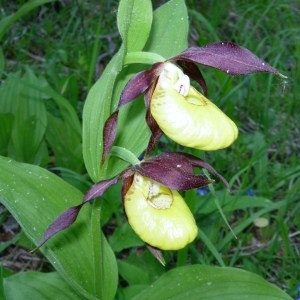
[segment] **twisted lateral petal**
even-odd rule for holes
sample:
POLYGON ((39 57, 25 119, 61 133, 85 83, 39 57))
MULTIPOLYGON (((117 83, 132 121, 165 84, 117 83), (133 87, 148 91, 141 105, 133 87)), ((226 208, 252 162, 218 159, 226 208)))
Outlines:
POLYGON ((172 139, 179 144, 185 146, 203 150, 217 150, 230 146, 238 136, 238 130, 234 122, 225 115, 220 109, 190 85, 188 93, 183 94, 181 90, 186 90, 186 86, 184 86, 180 72, 178 76, 162 75, 159 80, 152 96, 150 108, 153 117, 163 132, 172 139), (178 82, 182 82, 178 89, 178 82))
POLYGON ((133 182, 124 199, 124 204, 125 210, 129 223, 142 240, 154 247, 164 250, 177 250, 182 248, 195 239, 198 233, 198 229, 193 216, 185 202, 178 192, 170 189, 146 177, 144 177, 136 173, 133 182))

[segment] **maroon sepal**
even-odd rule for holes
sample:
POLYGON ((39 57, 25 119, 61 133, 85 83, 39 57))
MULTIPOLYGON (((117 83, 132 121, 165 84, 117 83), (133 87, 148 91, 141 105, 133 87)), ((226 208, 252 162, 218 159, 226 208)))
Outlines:
POLYGON ((103 128, 103 146, 101 163, 103 164, 107 156, 111 149, 115 139, 117 131, 117 123, 118 113, 119 111, 117 110, 107 119, 103 128))
POLYGON ((95 184, 86 194, 81 204, 72 207, 68 209, 58 216, 51 224, 47 229, 38 245, 36 249, 40 248, 46 241, 57 233, 67 228, 74 223, 83 205, 89 201, 95 198, 102 196, 105 191, 112 185, 116 183, 119 180, 120 176, 114 178, 109 180, 105 180, 95 184))
POLYGON ((166 265, 166 263, 161 250, 152 246, 148 244, 147 243, 147 247, 149 250, 158 261, 164 266, 166 265))
POLYGON ((111 149, 117 134, 117 128, 118 112, 121 107, 134 100, 141 94, 145 92, 155 81, 159 75, 161 70, 163 66, 163 63, 155 63, 150 70, 140 72, 133 76, 126 85, 121 94, 117 110, 109 117, 105 123, 103 130, 103 146, 102 157, 101 161, 104 162, 107 156, 111 149))
POLYGON ((182 60, 177 62, 179 66, 183 69, 184 73, 197 82, 201 86, 203 94, 206 96, 207 96, 207 88, 205 80, 201 72, 195 64, 191 62, 182 60))
POLYGON ((150 70, 143 71, 138 73, 129 80, 121 94, 120 100, 118 108, 119 109, 124 105, 128 103, 139 96, 141 94, 145 92, 154 82, 160 74, 161 70, 163 67, 163 63, 159 62, 160 63, 155 63, 150 70))
POLYGON ((215 43, 209 44, 203 47, 193 47, 189 48, 180 54, 170 59, 170 61, 176 61, 185 60, 196 63, 216 68, 225 72, 231 75, 239 75, 257 72, 268 72, 273 73, 277 75, 281 75, 277 70, 259 58, 247 49, 230 42, 219 42, 215 43))
POLYGON ((212 167, 207 163, 194 156, 188 154, 177 152, 179 153, 164 153, 155 157, 150 158, 147 160, 142 162, 138 165, 133 166, 132 169, 138 172, 143 176, 150 178, 174 190, 187 190, 202 187, 207 185, 213 181, 202 175, 195 175, 193 167, 205 168, 211 173, 219 177, 226 187, 229 188, 227 181, 212 167))

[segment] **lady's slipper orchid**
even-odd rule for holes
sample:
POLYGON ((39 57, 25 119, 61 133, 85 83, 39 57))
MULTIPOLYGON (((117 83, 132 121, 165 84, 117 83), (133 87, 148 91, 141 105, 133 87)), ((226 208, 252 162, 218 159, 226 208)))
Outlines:
POLYGON ((190 85, 189 77, 182 72, 178 67, 171 63, 165 63, 164 67, 159 77, 150 101, 150 112, 160 128, 164 133, 176 142, 181 145, 202 150, 215 150, 225 148, 232 144, 238 135, 238 130, 235 124, 215 105, 190 85))
POLYGON ((138 97, 141 93, 145 93, 145 102, 147 110, 146 120, 152 134, 147 150, 146 155, 150 153, 163 132, 180 145, 206 150, 214 150, 227 147, 237 138, 238 132, 236 125, 211 102, 206 98, 207 90, 205 81, 196 64, 200 64, 213 67, 225 72, 230 75, 238 75, 259 72, 269 72, 284 77, 286 77, 246 49, 229 42, 220 42, 201 47, 191 47, 180 54, 163 62, 155 63, 150 70, 140 72, 131 79, 123 90, 117 110, 110 116, 105 125, 103 134, 104 138, 103 161, 107 156, 113 144, 116 135, 118 110, 124 105, 138 97), (203 90, 203 95, 190 86, 190 78, 198 82, 203 90), (173 64, 177 64, 180 68, 173 64))
POLYGON ((136 173, 131 186, 127 192, 124 199, 124 206, 127 218, 129 223, 136 233, 148 244, 154 247, 164 250, 176 250, 184 247, 195 239, 198 233, 198 229, 193 216, 185 202, 179 193, 166 187, 155 181, 136 173))
POLYGON ((75 221, 80 210, 83 205, 91 200, 102 196, 105 191, 112 185, 116 183, 119 179, 123 180, 122 197, 124 210, 130 224, 136 233, 148 244, 151 249, 176 250, 184 247, 196 238, 198 230, 193 216, 183 199, 176 190, 186 190, 205 186, 213 181, 203 175, 194 175, 194 168, 205 168, 211 173, 215 175, 228 187, 227 181, 208 164, 194 156, 183 153, 163 153, 163 154, 150 158, 130 167, 125 170, 117 177, 97 183, 87 192, 81 204, 70 208, 64 212, 50 225, 42 238, 38 247, 44 244, 47 240, 58 232, 70 226, 75 221))

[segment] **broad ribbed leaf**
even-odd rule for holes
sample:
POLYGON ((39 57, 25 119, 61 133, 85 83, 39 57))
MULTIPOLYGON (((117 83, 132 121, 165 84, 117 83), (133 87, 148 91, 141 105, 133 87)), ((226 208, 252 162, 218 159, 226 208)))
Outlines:
POLYGON ((187 48, 188 44, 188 39, 187 41, 189 27, 187 9, 184 0, 171 0, 166 3, 157 9, 154 14, 153 23, 149 39, 145 47, 144 51, 153 52, 159 54, 164 57, 170 57, 175 55, 187 48))
MULTIPOLYGON (((40 249, 60 274, 83 298, 92 299, 99 299, 98 294, 100 289, 104 299, 113 299, 116 290, 117 276, 116 261, 113 253, 98 226, 98 231, 91 224, 91 206, 86 205, 80 212, 75 225, 58 234, 50 240, 40 249), (93 280, 101 276, 101 285, 93 280), (99 247, 102 251, 94 250, 99 247), (104 276, 102 270, 106 270, 104 276)), ((21 226, 28 237, 37 245, 50 223, 62 212, 70 207, 80 204, 84 195, 78 190, 65 182, 55 175, 46 170, 36 166, 15 162, 8 158, 0 157, 0 201, 10 211, 21 226)))
POLYGON ((12 127, 13 127, 14 118, 13 114, 9 113, 1 113, 0 111, 0 118, 1 122, 0 131, 0 155, 2 155, 6 156, 8 153, 8 147, 10 139, 12 127))
POLYGON ((132 299, 135 300, 144 300, 148 299, 165 300, 165 299, 174 300, 190 299, 197 300, 209 299, 214 300, 239 300, 244 299, 267 300, 291 300, 292 298, 278 288, 257 275, 240 269, 197 265, 187 266, 174 269, 166 273, 162 276, 148 288, 132 299))
POLYGON ((58 273, 54 272, 50 273, 32 272, 22 272, 15 275, 8 277, 4 279, 4 291, 6 300, 21 300, 25 299, 36 300, 51 300, 55 299, 64 300, 82 300, 81 296, 75 293, 66 282, 58 273))
POLYGON ((13 119, 10 122, 4 121, 4 125, 6 128, 6 133, 10 133, 10 136, 5 138, 8 139, 7 152, 9 156, 21 161, 30 163, 41 164, 47 155, 44 139, 47 123, 47 118, 46 109, 42 93, 32 86, 37 83, 41 84, 41 80, 35 76, 32 70, 27 68, 26 72, 22 77, 19 72, 12 75, 4 82, 0 89, 0 112, 13 115, 13 119))
POLYGON ((82 173, 84 168, 82 154, 81 135, 78 134, 72 125, 69 119, 65 118, 65 116, 56 117, 51 114, 48 114, 48 126, 46 132, 46 139, 54 153, 56 161, 56 165, 65 168, 67 168, 79 173, 82 173))
POLYGON ((93 181, 96 182, 107 177, 106 176, 105 171, 101 170, 101 166, 103 147, 103 129, 106 121, 112 112, 111 108, 113 97, 112 98, 116 78, 122 68, 123 56, 125 55, 123 47, 120 50, 109 63, 101 77, 90 90, 83 111, 83 154, 86 168, 93 181))
POLYGON ((172 58, 173 61, 185 60, 216 68, 225 72, 231 75, 238 75, 251 73, 258 72, 268 72, 273 73, 277 75, 283 76, 275 69, 252 53, 252 52, 245 48, 239 46, 235 44, 228 42, 219 42, 200 47, 193 47, 189 48, 180 54, 172 58))
POLYGON ((139 51, 142 50, 148 38, 151 27, 152 21, 152 4, 150 0, 121 0, 119 5, 118 14, 118 28, 123 40, 126 44, 127 52, 139 51))

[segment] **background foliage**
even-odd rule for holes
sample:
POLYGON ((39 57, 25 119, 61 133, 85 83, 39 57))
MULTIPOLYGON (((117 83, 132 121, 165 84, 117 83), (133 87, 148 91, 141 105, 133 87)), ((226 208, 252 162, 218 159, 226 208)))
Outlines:
MULTIPOLYGON (((51 282, 67 294, 60 299, 76 299, 74 290, 81 295, 112 298, 115 287, 108 285, 106 292, 84 279, 93 276, 100 281, 104 280, 105 269, 110 269, 112 278, 120 277, 116 299, 130 299, 141 291, 149 289, 155 280, 158 291, 173 276, 159 277, 168 270, 179 269, 189 263, 195 264, 238 267, 258 274, 295 297, 300 278, 299 255, 300 210, 299 125, 300 104, 298 100, 300 75, 299 71, 300 41, 298 25, 299 5, 296 1, 186 1, 189 18, 189 45, 202 45, 221 40, 232 41, 247 48, 289 77, 287 81, 268 74, 256 74, 240 77, 230 77, 217 70, 201 68, 208 85, 209 97, 239 125, 240 137, 233 146, 225 150, 207 153, 194 150, 190 152, 205 159, 230 181, 232 191, 229 195, 218 182, 214 191, 204 189, 185 192, 184 197, 195 214, 200 231, 198 240, 182 251, 165 253, 167 264, 166 270, 153 258, 125 221, 120 202, 120 185, 113 186, 104 196, 102 207, 86 207, 76 225, 68 230, 55 242, 55 237, 41 253, 30 254, 23 249, 34 249, 35 236, 41 236, 45 228, 22 223, 22 214, 30 215, 32 222, 40 218, 42 224, 49 224, 63 209, 80 202, 82 195, 91 185, 93 180, 100 179, 98 172, 87 175, 82 153, 82 119, 84 102, 90 89, 121 46, 116 21, 118 1, 78 1, 18 1, 6 3, 1 11, 0 34, 1 41, 0 62, 1 81, 0 92, 0 150, 2 175, 11 172, 10 176, 1 175, 0 200, 6 205, 1 207, 1 268, 0 295, 5 290, 7 299, 18 299, 16 285, 26 287, 33 279, 39 289, 50 291, 45 297, 52 299, 55 292, 46 284, 51 282), (64 265, 55 266, 60 256, 72 258, 75 252, 91 254, 86 258, 86 267, 79 270, 75 260, 66 261, 64 265), (9 203, 4 200, 13 196, 17 199, 40 199, 17 210, 21 203, 9 203), (219 214, 218 205, 222 209, 237 238, 230 231, 219 214), (77 233, 84 231, 89 232, 85 239, 77 239, 77 233), (107 263, 104 268, 99 252, 104 253, 107 263), (20 227, 30 228, 26 236, 20 227), (101 233, 99 219, 106 237, 101 233), (91 215, 91 223, 84 222, 91 215), (42 176, 43 186, 38 185, 42 176), (60 198, 62 202, 50 202, 60 198), (8 211, 14 211, 14 219, 8 211), (55 269, 60 273, 49 272, 55 269)), ((166 138, 162 138, 157 151, 181 149, 166 138)), ((167 1, 153 1, 154 9, 167 1)), ((148 49, 159 51, 159 44, 155 50, 148 42, 148 49)), ((127 47, 142 47, 134 42, 127 47)), ((137 104, 133 111, 141 109, 142 105, 137 104)), ((184 35, 177 29, 178 39, 184 35)), ((91 155, 86 148, 84 156, 91 155)), ((108 107, 106 114, 115 108, 108 107)), ((117 93, 125 83, 125 77, 117 93)), ((176 31, 176 24, 170 27, 176 31)), ((138 69, 132 67, 132 74, 138 69)))

